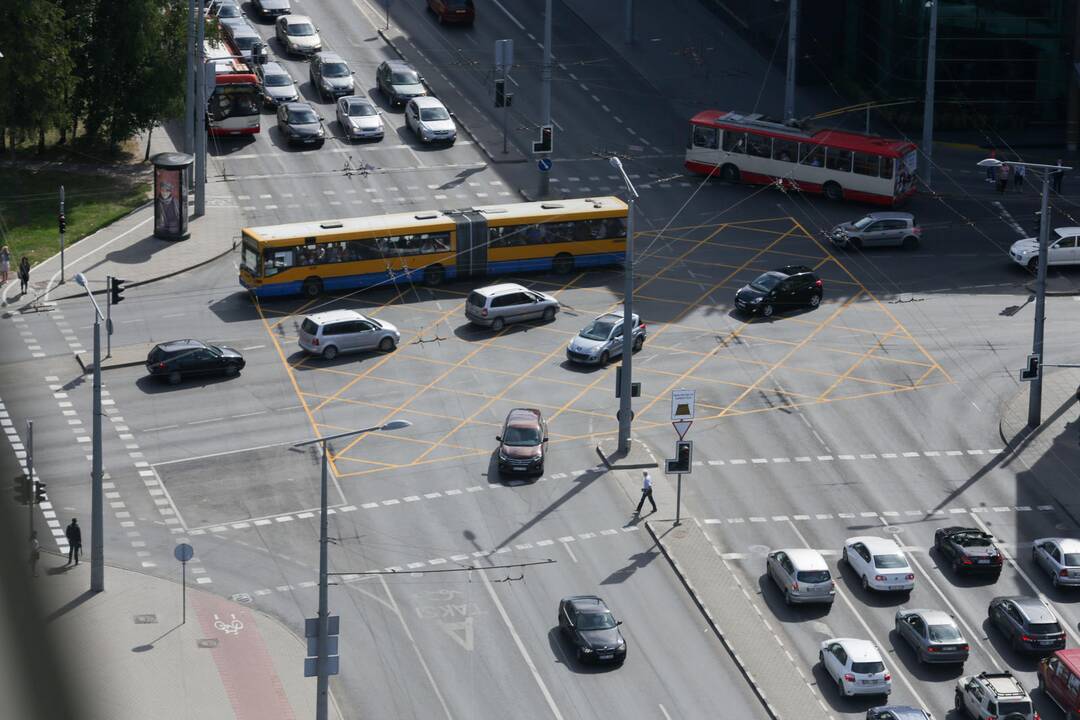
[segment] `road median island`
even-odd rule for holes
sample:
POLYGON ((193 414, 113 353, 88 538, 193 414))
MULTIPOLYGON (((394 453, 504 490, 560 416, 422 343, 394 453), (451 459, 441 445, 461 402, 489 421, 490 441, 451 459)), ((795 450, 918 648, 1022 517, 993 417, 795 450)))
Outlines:
POLYGON ((687 517, 678 526, 669 520, 649 520, 644 524, 711 627, 732 657, 771 718, 778 719, 830 716, 829 710, 812 687, 812 678, 798 666, 772 627, 775 621, 762 615, 735 574, 723 559, 718 548, 712 543, 696 520, 687 517), (820 714, 812 712, 820 707, 820 714))

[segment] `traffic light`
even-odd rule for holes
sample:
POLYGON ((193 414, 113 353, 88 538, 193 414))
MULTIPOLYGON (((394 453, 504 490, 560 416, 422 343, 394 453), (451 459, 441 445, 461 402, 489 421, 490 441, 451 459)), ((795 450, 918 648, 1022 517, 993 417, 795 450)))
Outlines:
POLYGON ((39 481, 34 481, 34 496, 33 500, 35 504, 40 504, 47 500, 46 493, 46 484, 39 481))
POLYGON ((110 284, 111 302, 112 305, 118 304, 123 298, 122 294, 124 289, 122 285, 125 281, 115 277, 110 277, 109 280, 110 284))
POLYGON ((66 230, 66 218, 64 213, 60 213, 58 217, 59 232, 63 234, 66 230))
POLYGON ((13 482, 13 488, 16 502, 21 505, 26 505, 30 503, 30 492, 31 494, 29 479, 26 475, 20 475, 15 478, 13 482))
POLYGON ((675 459, 667 461, 667 466, 666 470, 668 474, 691 473, 692 457, 692 441, 687 441, 681 440, 676 442, 675 455, 675 459))
POLYGON ((533 142, 533 153, 551 153, 553 150, 553 129, 551 125, 541 126, 541 140, 533 142))
POLYGON ((501 79, 495 79, 495 107, 504 107, 506 104, 505 80, 501 79))

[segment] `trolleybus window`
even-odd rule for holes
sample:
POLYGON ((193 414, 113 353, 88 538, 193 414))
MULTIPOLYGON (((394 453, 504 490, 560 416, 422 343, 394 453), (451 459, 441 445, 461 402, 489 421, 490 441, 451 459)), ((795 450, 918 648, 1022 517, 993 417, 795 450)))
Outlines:
POLYGON ((850 171, 852 166, 852 151, 833 148, 828 148, 826 156, 826 166, 828 169, 842 171, 850 171))
POLYGON ((693 145, 697 147, 703 147, 713 149, 717 148, 718 129, 696 125, 692 126, 693 132, 693 145))
POLYGON ((771 154, 771 144, 772 138, 754 133, 747 133, 747 154, 754 156, 769 158, 771 154))
POLYGON ((854 166, 853 171, 857 174, 878 177, 880 156, 866 153, 856 152, 854 155, 854 166))
POLYGON ((798 143, 792 141, 773 138, 773 142, 772 159, 786 162, 794 162, 798 154, 798 143))
POLYGON ((824 166, 825 148, 819 145, 807 143, 800 143, 800 164, 818 167, 824 166))
POLYGON ((746 133, 742 132, 737 132, 725 130, 723 136, 723 150, 732 153, 745 153, 745 139, 746 133))

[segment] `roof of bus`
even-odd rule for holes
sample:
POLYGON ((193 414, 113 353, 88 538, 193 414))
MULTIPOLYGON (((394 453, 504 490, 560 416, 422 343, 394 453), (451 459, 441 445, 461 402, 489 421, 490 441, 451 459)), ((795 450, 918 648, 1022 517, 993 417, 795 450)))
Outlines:
POLYGON ((617 197, 609 196, 583 199, 566 199, 538 202, 483 206, 447 211, 419 211, 400 213, 245 228, 244 234, 262 241, 280 241, 319 235, 329 242, 337 235, 351 236, 357 233, 383 231, 407 226, 413 231, 444 231, 454 229, 454 215, 470 212, 480 212, 491 221, 542 220, 546 217, 570 216, 580 213, 599 214, 604 217, 627 215, 627 204, 617 197))
POLYGON ((895 157, 899 157, 915 149, 915 145, 909 141, 826 128, 821 129, 793 127, 759 113, 751 114, 742 114, 730 111, 705 110, 691 118, 692 123, 724 128, 732 127, 759 132, 766 135, 798 141, 811 141, 817 144, 860 152, 866 152, 895 157))

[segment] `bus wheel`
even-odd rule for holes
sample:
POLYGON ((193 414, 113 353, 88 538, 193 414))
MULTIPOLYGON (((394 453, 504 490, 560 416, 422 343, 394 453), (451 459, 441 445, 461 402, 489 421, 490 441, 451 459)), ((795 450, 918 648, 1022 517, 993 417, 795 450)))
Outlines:
POLYGON ((322 281, 318 278, 309 278, 303 282, 303 294, 310 298, 314 298, 318 296, 322 293, 322 281))
POLYGON ((837 182, 826 182, 823 189, 826 198, 832 201, 839 201, 843 199, 843 192, 841 187, 837 182))
POLYGON ((574 270, 574 259, 571 255, 564 253, 560 253, 553 259, 553 269, 556 274, 568 274, 574 270))
POLYGON ((432 287, 438 286, 443 282, 445 275, 444 268, 440 265, 434 265, 425 269, 424 277, 424 281, 427 286, 432 287))
POLYGON ((721 168, 720 175, 721 180, 728 183, 735 184, 739 182, 740 178, 740 171, 734 164, 726 164, 721 168))

